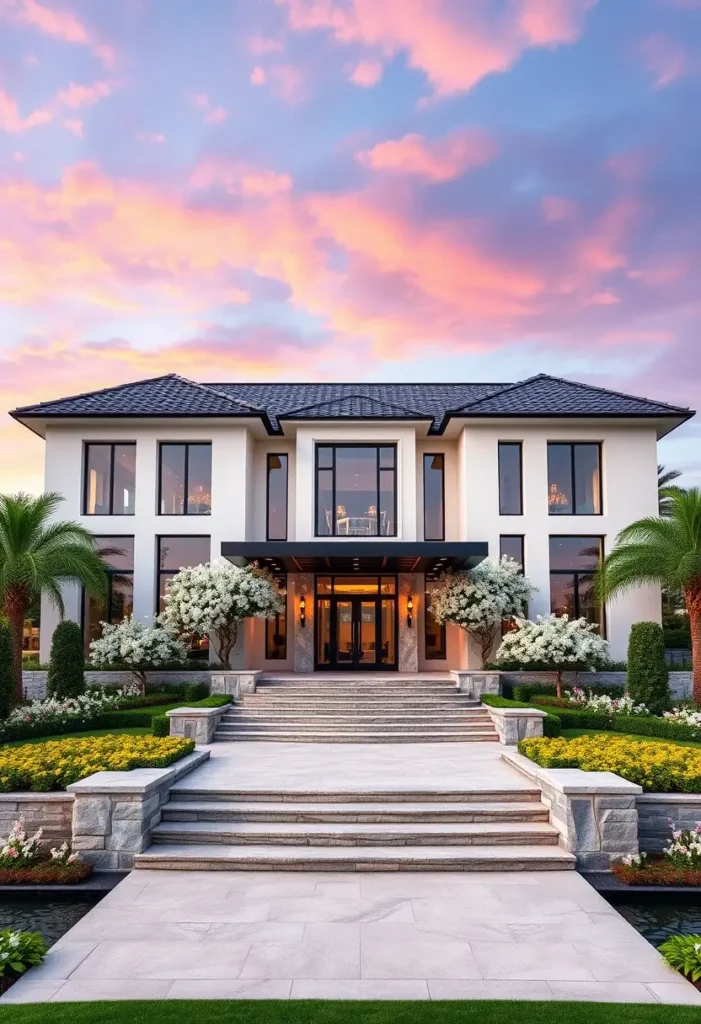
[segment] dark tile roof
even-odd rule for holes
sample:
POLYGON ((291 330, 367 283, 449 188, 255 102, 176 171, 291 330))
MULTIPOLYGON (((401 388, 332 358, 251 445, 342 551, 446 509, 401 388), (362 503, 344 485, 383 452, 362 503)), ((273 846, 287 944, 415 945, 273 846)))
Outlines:
POLYGON ((269 432, 280 429, 280 420, 324 418, 419 418, 432 420, 431 432, 438 433, 451 416, 602 416, 643 416, 690 418, 690 410, 542 374, 515 384, 488 384, 280 383, 197 383, 173 374, 16 409, 12 414, 17 419, 68 417, 260 416, 269 432))

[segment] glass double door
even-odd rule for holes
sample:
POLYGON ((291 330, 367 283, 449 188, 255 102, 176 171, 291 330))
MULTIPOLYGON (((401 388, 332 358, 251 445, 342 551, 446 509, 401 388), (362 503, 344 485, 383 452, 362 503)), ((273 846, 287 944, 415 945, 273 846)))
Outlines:
POLYGON ((390 670, 396 668, 395 620, 396 611, 394 598, 355 596, 333 596, 318 600, 317 625, 317 668, 358 670, 377 669, 390 670))

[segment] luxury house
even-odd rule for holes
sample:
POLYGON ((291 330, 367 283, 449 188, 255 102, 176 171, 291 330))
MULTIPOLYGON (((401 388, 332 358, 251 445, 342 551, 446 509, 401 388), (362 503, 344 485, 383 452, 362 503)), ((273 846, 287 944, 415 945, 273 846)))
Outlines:
MULTIPOLYGON (((17 409, 11 415, 46 440, 45 487, 66 496, 59 515, 86 523, 105 555, 111 583, 105 608, 74 589, 66 593, 67 616, 83 623, 86 646, 105 620, 114 622, 131 612, 139 619, 152 617, 162 603, 168 579, 182 566, 222 557, 241 565, 256 559, 285 581, 287 609, 276 621, 247 623, 234 656, 239 667, 300 671, 325 670, 426 671, 479 665, 461 630, 437 625, 427 609, 427 596, 441 570, 470 568, 487 556, 511 555, 519 561, 538 589, 528 613, 565 612, 594 620, 611 643, 612 658, 624 658, 632 622, 660 618, 660 594, 653 586, 637 590, 605 608, 594 599, 590 574, 626 523, 657 511, 656 442, 692 415, 690 410, 543 375, 513 384, 323 384, 197 383, 173 374, 17 409)), ((42 608, 41 661, 47 661, 56 612, 47 604, 42 608)), ((208 657, 205 645, 192 656, 208 657)))

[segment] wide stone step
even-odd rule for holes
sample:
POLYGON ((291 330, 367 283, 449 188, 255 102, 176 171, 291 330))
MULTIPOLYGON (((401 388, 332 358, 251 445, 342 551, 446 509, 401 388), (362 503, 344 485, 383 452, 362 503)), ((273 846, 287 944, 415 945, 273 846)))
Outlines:
POLYGON ((222 722, 251 721, 272 721, 279 722, 312 721, 321 723, 342 722, 380 723, 385 722, 432 725, 446 722, 468 724, 489 724, 491 720, 488 714, 475 714, 457 709, 451 709, 439 715, 396 711, 377 713, 370 712, 326 711, 311 711, 303 710, 287 711, 241 708, 226 713, 222 718, 222 722))
POLYGON ((344 731, 286 731, 282 729, 273 731, 249 730, 242 729, 230 730, 217 729, 214 738, 218 741, 254 741, 302 743, 426 743, 449 742, 498 742, 498 737, 495 731, 460 731, 456 729, 452 731, 439 733, 433 730, 429 732, 371 731, 354 732, 344 731))
POLYGON ((479 705, 470 700, 456 697, 444 700, 405 700, 373 699, 363 700, 319 699, 309 700, 285 698, 270 700, 257 696, 247 696, 237 703, 236 707, 281 709, 339 709, 378 710, 388 709, 435 710, 454 709, 479 710, 479 705))
POLYGON ((458 847, 452 846, 390 847, 308 847, 239 845, 221 846, 199 843, 171 843, 151 846, 146 852, 135 856, 134 868, 177 870, 383 871, 471 871, 574 870, 575 857, 559 847, 534 845, 512 846, 499 845, 458 847))
POLYGON ((152 838, 154 843, 202 843, 226 845, 351 846, 450 846, 495 845, 558 845, 559 835, 549 823, 417 823, 411 824, 361 823, 226 823, 207 821, 184 822, 166 821, 154 828, 152 838))
POLYGON ((189 799, 183 794, 165 805, 162 811, 163 821, 184 822, 208 821, 215 822, 242 822, 357 823, 369 824, 420 823, 524 822, 548 822, 549 810, 535 799, 513 800, 506 802, 456 802, 434 803, 429 802, 401 803, 390 805, 367 802, 332 803, 284 802, 257 803, 253 801, 229 800, 189 799))
POLYGON ((380 806, 381 811, 396 807, 405 811, 408 805, 430 805, 440 809, 448 805, 522 803, 526 802, 540 805, 540 789, 519 779, 519 784, 506 788, 476 785, 473 789, 430 788, 401 790, 364 787, 360 789, 323 789, 323 778, 315 790, 304 790, 296 786, 289 789, 245 789, 229 788, 213 782, 205 788, 198 788, 191 777, 174 784, 171 789, 169 807, 176 801, 235 802, 257 807, 261 804, 308 805, 380 806))
POLYGON ((342 732, 365 733, 370 731, 387 733, 391 732, 424 733, 429 730, 439 733, 482 733, 490 730, 490 722, 454 723, 405 722, 387 719, 380 721, 329 720, 299 719, 292 721, 268 720, 264 719, 248 720, 244 718, 224 718, 219 724, 218 731, 225 732, 250 731, 271 732, 289 731, 302 732, 342 732))

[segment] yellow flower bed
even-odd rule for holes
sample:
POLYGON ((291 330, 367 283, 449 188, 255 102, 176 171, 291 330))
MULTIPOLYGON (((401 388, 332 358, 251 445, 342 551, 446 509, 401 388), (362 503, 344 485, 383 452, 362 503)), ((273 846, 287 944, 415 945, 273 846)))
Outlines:
POLYGON ((193 751, 195 745, 193 741, 175 737, 158 738, 153 736, 127 735, 109 735, 100 737, 72 738, 12 747, 0 747, 0 792, 27 790, 39 792, 65 789, 68 785, 100 771, 124 771, 146 767, 166 767, 193 751))
POLYGON ((634 783, 640 784, 645 791, 695 793, 701 792, 701 750, 655 741, 637 740, 631 737, 608 735, 583 736, 572 739, 557 738, 529 739, 520 741, 518 751, 543 767, 552 768, 578 768, 588 771, 611 771, 634 783))

